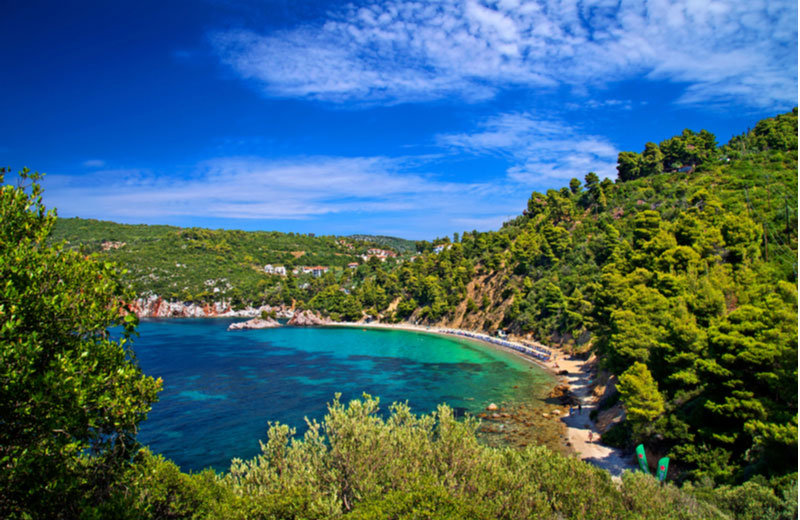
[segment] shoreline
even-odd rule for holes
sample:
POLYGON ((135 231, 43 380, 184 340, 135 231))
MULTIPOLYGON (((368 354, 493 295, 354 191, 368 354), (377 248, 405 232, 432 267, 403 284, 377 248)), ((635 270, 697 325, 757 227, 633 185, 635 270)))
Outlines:
MULTIPOLYGON (((570 390, 580 401, 582 410, 580 414, 576 409, 572 415, 565 413, 556 419, 564 425, 565 431, 563 439, 572 454, 580 459, 610 472, 613 478, 618 478, 624 470, 636 468, 631 459, 623 455, 622 450, 603 445, 598 442, 601 437, 588 415, 597 407, 597 401, 591 397, 592 370, 593 356, 586 361, 570 358, 558 349, 540 347, 537 353, 532 346, 508 339, 501 340, 485 334, 459 329, 417 325, 405 322, 396 324, 347 322, 330 322, 310 326, 319 327, 367 328, 423 333, 470 340, 485 346, 511 353, 551 374, 558 382, 568 385, 570 390), (541 359, 543 349, 551 355, 545 359, 541 359), (591 432, 594 442, 589 442, 588 437, 591 432), (558 375, 563 371, 567 371, 566 375, 558 375)), ((217 315, 204 317, 227 318, 244 318, 248 316, 217 315)), ((195 318, 201 316, 181 316, 185 318, 195 318)), ((173 316, 159 319, 176 319, 173 316)))
MULTIPOLYGON (((481 343, 487 346, 513 353, 547 371, 559 381, 566 383, 581 403, 581 413, 576 409, 572 415, 567 414, 558 418, 565 426, 565 438, 574 455, 583 460, 610 472, 613 478, 619 478, 624 470, 633 470, 637 467, 622 451, 599 443, 600 435, 588 415, 597 407, 597 401, 591 398, 591 366, 594 360, 593 356, 584 361, 567 357, 559 350, 549 349, 553 356, 546 362, 525 354, 513 348, 483 339, 486 335, 460 330, 462 334, 453 332, 458 329, 421 326, 404 323, 398 324, 334 322, 322 326, 361 328, 373 328, 428 333, 451 337, 461 337, 481 343), (567 370, 567 376, 557 374, 567 370), (590 432, 593 438, 592 443, 588 440, 590 432)), ((517 342, 508 341, 524 347, 517 342)))
MULTIPOLYGON (((380 323, 334 322, 319 325, 322 326, 361 328, 370 328, 419 332, 451 337, 456 337, 471 340, 494 347, 498 347, 502 350, 517 354, 522 358, 554 374, 553 367, 548 365, 546 361, 529 354, 521 349, 533 352, 534 349, 526 345, 508 340, 503 340, 516 346, 509 346, 493 341, 491 336, 461 329, 422 326, 405 323, 392 324, 380 323)), ((552 355, 553 350, 547 349, 552 355)))

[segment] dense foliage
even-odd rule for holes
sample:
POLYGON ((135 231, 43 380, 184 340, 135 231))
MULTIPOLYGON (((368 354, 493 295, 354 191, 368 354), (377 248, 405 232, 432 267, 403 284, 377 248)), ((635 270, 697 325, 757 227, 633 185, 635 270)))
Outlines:
POLYGON ((796 512, 795 488, 778 494, 763 486, 753 483, 744 488, 676 487, 672 484, 660 485, 653 477, 639 472, 624 474, 621 483, 614 483, 607 472, 572 458, 567 458, 541 447, 496 449, 479 444, 475 435, 476 420, 456 420, 446 405, 429 415, 416 416, 404 404, 392 404, 388 419, 378 416, 378 400, 367 396, 345 406, 335 399, 322 423, 312 422, 302 440, 292 439, 294 432, 284 425, 272 425, 260 456, 248 461, 234 460, 229 473, 219 476, 210 471, 192 475, 181 474, 173 464, 145 452, 120 482, 116 495, 95 512, 101 516, 120 518, 218 518, 323 519, 336 518, 373 519, 504 519, 543 518, 575 519, 598 518, 631 519, 791 519, 796 512))
POLYGON ((415 242, 400 238, 381 235, 376 235, 354 234, 347 237, 348 240, 368 243, 378 247, 383 247, 395 250, 399 252, 412 253, 416 250, 415 242))
MULTIPOLYGON (((135 326, 135 316, 122 317, 119 310, 128 295, 120 287, 116 270, 110 264, 93 260, 58 246, 50 247, 45 244, 56 217, 41 206, 41 192, 36 175, 23 171, 20 176, 22 182, 34 181, 28 190, 4 184, 0 193, 0 391, 0 515, 4 518, 24 517, 33 511, 40 518, 77 517, 80 502, 100 502, 107 496, 114 480, 124 471, 128 459, 138 450, 135 438, 138 423, 146 417, 161 383, 143 375, 135 363, 128 342, 135 326), (122 337, 118 342, 109 338, 108 327, 122 327, 122 337)), ((1 185, 5 170, 0 170, 1 185)))
POLYGON ((273 232, 247 232, 232 230, 187 229, 169 226, 129 225, 86 219, 58 219, 50 237, 53 242, 66 241, 67 245, 88 253, 99 253, 106 259, 125 265, 128 270, 122 280, 139 295, 155 294, 167 299, 198 302, 225 299, 234 304, 276 302, 282 301, 282 286, 280 277, 265 275, 263 268, 268 264, 285 266, 290 272, 294 266, 328 266, 341 273, 349 263, 362 261, 360 255, 379 244, 388 243, 408 249, 411 242, 400 239, 362 235, 352 238, 273 232))

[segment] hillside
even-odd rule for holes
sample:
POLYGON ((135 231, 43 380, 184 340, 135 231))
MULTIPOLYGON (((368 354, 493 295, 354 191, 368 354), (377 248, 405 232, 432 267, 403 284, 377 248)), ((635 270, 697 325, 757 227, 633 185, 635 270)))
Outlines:
POLYGON ((603 436, 604 442, 626 447, 642 442, 653 452, 671 456, 677 475, 732 484, 760 475, 777 481, 797 471, 797 110, 759 123, 754 130, 719 148, 712 134, 687 130, 658 144, 647 143, 642 153, 620 153, 618 182, 601 181, 592 173, 562 189, 531 194, 526 212, 493 233, 465 232, 458 243, 438 254, 425 254, 412 265, 402 265, 393 275, 400 283, 396 293, 391 283, 384 285, 391 298, 399 298, 394 318, 494 330, 499 328, 577 352, 593 351, 600 356, 602 367, 620 378, 619 392, 600 407, 622 402, 628 419, 603 436))
POLYGON ((348 239, 355 241, 374 243, 377 247, 386 247, 401 252, 408 253, 412 253, 416 251, 416 246, 414 241, 404 239, 400 238, 380 235, 373 235, 356 234, 348 236, 348 239))
POLYGON ((657 143, 646 143, 642 152, 621 152, 616 183, 588 172, 583 181, 572 179, 567 188, 532 194, 525 212, 495 232, 465 232, 437 253, 430 243, 417 243, 420 256, 382 263, 376 257, 354 269, 333 270, 321 278, 305 281, 264 277, 257 266, 270 262, 346 266, 355 252, 326 237, 151 227, 101 225, 129 233, 84 232, 75 220, 53 234, 98 251, 103 241, 125 241, 125 246, 99 253, 130 269, 129 279, 136 290, 174 298, 213 299, 227 296, 258 303, 295 303, 338 319, 357 320, 367 314, 385 321, 403 320, 492 331, 502 329, 580 353, 592 351, 600 357, 602 368, 619 377, 618 391, 603 406, 623 403, 628 419, 605 434, 602 441, 622 447, 644 442, 650 451, 671 456, 676 476, 733 485, 756 477, 782 488, 797 472, 797 114, 796 110, 758 123, 754 129, 719 147, 712 133, 687 131, 657 143), (213 293, 207 280, 236 286, 213 293), (292 251, 303 250, 305 255, 294 260, 292 251))
POLYGON ((449 250, 421 257, 415 264, 402 266, 396 276, 402 282, 397 309, 398 317, 427 322, 506 330, 579 352, 591 350, 601 357, 603 367, 620 378, 619 392, 607 404, 620 400, 627 411, 627 421, 604 435, 604 442, 626 447, 643 441, 652 452, 670 455, 678 474, 732 484, 760 475, 775 479, 796 473, 797 437, 797 111, 758 123, 754 130, 718 148, 711 133, 688 131, 657 144, 648 142, 643 153, 622 152, 619 162, 620 177, 615 184, 589 173, 582 183, 574 178, 566 188, 531 194, 526 212, 493 233, 466 232, 449 250))
POLYGON ((96 253, 125 267, 128 271, 123 280, 139 295, 155 294, 167 299, 196 302, 223 299, 239 304, 264 300, 281 292, 281 277, 265 275, 263 268, 268 264, 285 266, 290 272, 293 267, 319 265, 342 271, 352 262, 362 262, 361 256, 380 243, 391 249, 390 243, 409 248, 408 241, 387 237, 344 238, 279 232, 251 232, 150 225, 129 225, 89 219, 72 218, 58 220, 51 234, 51 242, 66 241, 67 247, 80 248, 87 253, 96 253))

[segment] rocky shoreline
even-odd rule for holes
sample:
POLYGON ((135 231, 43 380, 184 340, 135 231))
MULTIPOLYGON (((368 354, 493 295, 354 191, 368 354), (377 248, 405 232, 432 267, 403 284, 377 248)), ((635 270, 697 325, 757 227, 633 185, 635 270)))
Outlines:
POLYGON ((239 322, 231 324, 227 329, 228 331, 261 329, 281 327, 282 325, 275 320, 271 319, 254 318, 244 322, 239 322))
POLYGON ((293 326, 315 326, 328 325, 332 323, 330 319, 322 317, 310 310, 306 310, 295 313, 294 315, 287 324, 293 326))
POLYGON ((212 303, 198 303, 175 301, 168 301, 158 296, 150 296, 136 299, 129 304, 129 310, 134 313, 140 318, 195 318, 218 317, 234 317, 251 318, 260 317, 262 312, 273 313, 278 318, 292 319, 295 313, 293 309, 282 306, 270 306, 248 307, 234 310, 230 302, 225 300, 212 303))

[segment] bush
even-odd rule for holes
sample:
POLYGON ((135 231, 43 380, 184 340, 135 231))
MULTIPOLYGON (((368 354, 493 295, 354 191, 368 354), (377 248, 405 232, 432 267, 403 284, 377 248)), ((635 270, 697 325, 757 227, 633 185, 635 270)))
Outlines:
POLYGON ((351 401, 346 407, 335 399, 322 423, 312 422, 302 440, 291 441, 295 432, 286 426, 272 425, 261 455, 249 461, 235 460, 225 481, 243 501, 255 496, 249 507, 260 517, 291 518, 330 518, 348 514, 356 518, 493 518, 515 520, 521 518, 646 518, 641 499, 654 502, 661 518, 719 518, 715 509, 671 486, 662 488, 650 477, 628 476, 623 490, 618 489, 607 472, 576 459, 566 458, 543 447, 495 449, 481 445, 474 434, 479 424, 472 418, 456 421, 450 408, 443 405, 430 415, 415 416, 405 404, 393 404, 386 420, 378 415, 378 400, 365 395, 363 400, 351 401))
POLYGON ((685 491, 715 505, 721 510, 739 520, 791 520, 797 518, 797 481, 795 475, 793 485, 789 486, 779 498, 771 488, 753 481, 746 482, 740 486, 722 486, 715 489, 709 485, 703 485, 695 487, 690 484, 684 487, 685 491))
POLYGON ((713 505, 698 499, 669 483, 663 485, 652 476, 638 471, 624 473, 622 479, 623 483, 622 492, 626 507, 630 512, 632 518, 648 520, 703 518, 701 519, 728 518, 722 512, 713 505))
POLYGON ((83 517, 87 519, 101 519, 112 518, 121 520, 150 518, 155 519, 174 519, 207 518, 229 519, 246 518, 247 509, 245 501, 235 495, 211 469, 195 474, 182 473, 176 465, 159 455, 152 455, 146 448, 138 454, 133 463, 115 484, 114 493, 102 504, 83 512, 83 517))
POLYGON ((448 490, 437 484, 427 484, 409 492, 393 491, 382 497, 359 504, 347 517, 356 520, 371 520, 381 518, 389 518, 399 520, 461 520, 465 518, 477 520, 492 520, 496 517, 486 509, 482 504, 456 496, 448 490))
POLYGON ((633 433, 630 423, 625 421, 614 425, 602 435, 602 442, 607 445, 610 446, 623 449, 630 447, 633 433))

